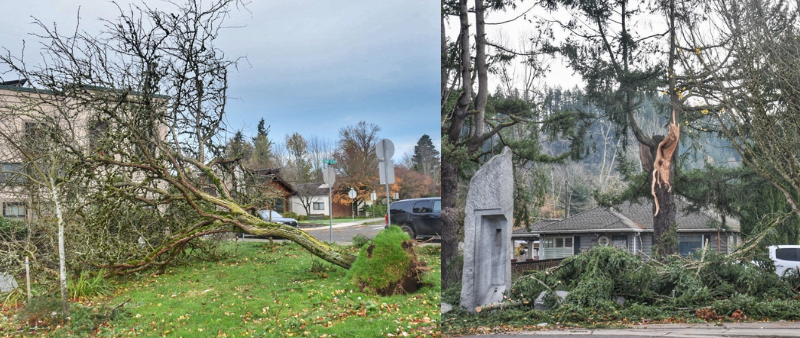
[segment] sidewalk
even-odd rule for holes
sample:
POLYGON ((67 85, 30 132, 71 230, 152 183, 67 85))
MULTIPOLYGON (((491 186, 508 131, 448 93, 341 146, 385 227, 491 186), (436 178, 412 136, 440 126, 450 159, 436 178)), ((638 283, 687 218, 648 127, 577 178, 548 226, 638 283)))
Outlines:
MULTIPOLYGON (((348 222, 333 224, 332 228, 336 229, 337 228, 342 228, 361 225, 367 223, 375 222, 384 221, 384 218, 373 218, 369 219, 356 220, 355 222, 348 222)), ((312 230, 316 230, 329 229, 331 225, 322 226, 310 228, 300 228, 305 231, 312 230)), ((330 221, 326 220, 323 220, 319 222, 321 223, 325 222, 326 223, 330 221)))
POLYGON ((467 337, 506 338, 548 337, 563 336, 587 336, 610 337, 727 337, 800 337, 800 322, 792 322, 782 321, 778 322, 733 323, 675 324, 661 324, 637 325, 630 329, 582 329, 578 328, 561 330, 550 330, 523 332, 494 335, 480 335, 467 337))

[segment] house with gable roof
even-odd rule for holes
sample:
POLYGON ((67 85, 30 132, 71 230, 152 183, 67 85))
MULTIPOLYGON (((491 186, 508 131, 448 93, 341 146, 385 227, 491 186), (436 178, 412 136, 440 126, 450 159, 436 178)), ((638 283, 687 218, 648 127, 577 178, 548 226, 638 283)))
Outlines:
MULTIPOLYGON (((636 203, 626 202, 611 208, 597 207, 562 220, 551 220, 539 222, 531 225, 530 230, 524 229, 515 230, 512 235, 512 240, 528 240, 528 255, 524 258, 543 260, 565 258, 586 250, 595 245, 612 245, 639 255, 644 254, 645 259, 652 255, 653 237, 654 232, 652 223, 653 213, 652 198, 640 198, 636 203)), ((720 218, 707 211, 693 211, 688 203, 675 199, 677 213, 676 217, 678 240, 678 252, 683 256, 708 245, 713 251, 730 252, 740 243, 740 227, 738 221, 729 217, 723 223, 720 218)))

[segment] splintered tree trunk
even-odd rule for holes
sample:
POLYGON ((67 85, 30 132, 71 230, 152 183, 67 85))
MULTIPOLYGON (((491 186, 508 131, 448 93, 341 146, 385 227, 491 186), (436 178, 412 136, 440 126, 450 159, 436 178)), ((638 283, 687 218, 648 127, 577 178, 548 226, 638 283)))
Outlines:
MULTIPOLYGON (((677 246, 677 242, 670 242, 665 234, 669 234, 671 226, 675 221, 676 211, 674 200, 674 189, 670 190, 670 185, 660 184, 652 184, 658 168, 655 162, 657 158, 657 147, 651 148, 640 142, 640 158, 643 168, 648 174, 648 183, 652 187, 653 201, 652 209, 653 215, 653 226, 654 230, 653 239, 654 249, 657 248, 657 253, 662 256, 671 254, 676 252, 677 246)), ((665 138, 661 135, 654 135, 652 139, 657 145, 662 143, 665 138)), ((673 182, 674 174, 673 168, 669 169, 669 183, 673 182)))
POLYGON ((458 226, 456 218, 456 196, 457 190, 456 186, 457 176, 457 164, 445 159, 442 163, 442 182, 441 187, 442 205, 442 249, 441 253, 442 259, 441 265, 442 273, 442 288, 446 288, 453 283, 459 280, 461 276, 456 276, 457 269, 453 269, 448 266, 453 259, 457 255, 458 245, 458 226))
POLYGON ((677 245, 677 235, 671 232, 671 227, 675 220, 676 213, 674 201, 674 191, 673 186, 676 160, 680 134, 680 130, 677 124, 676 112, 673 108, 672 122, 669 127, 669 132, 666 137, 654 136, 652 140, 656 141, 656 149, 651 149, 653 161, 650 174, 651 192, 654 200, 653 213, 654 240, 657 245, 659 255, 667 255, 675 253, 677 245))

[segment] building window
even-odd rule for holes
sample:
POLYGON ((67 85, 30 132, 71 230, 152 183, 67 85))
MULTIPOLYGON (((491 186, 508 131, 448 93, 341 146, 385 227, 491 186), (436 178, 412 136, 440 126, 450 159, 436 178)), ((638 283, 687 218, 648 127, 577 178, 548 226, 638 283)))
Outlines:
POLYGON ((26 210, 25 203, 19 202, 4 202, 3 205, 3 216, 11 218, 24 218, 26 215, 26 210))
POLYGON ((325 210, 323 202, 313 202, 313 210, 325 210))
POLYGON ((679 243, 679 254, 682 256, 687 256, 698 249, 702 249, 704 244, 703 236, 699 234, 695 235, 679 235, 678 241, 679 243))
POLYGON ((550 237, 542 238, 541 242, 542 248, 542 259, 554 259, 567 257, 574 254, 573 243, 573 236, 567 237, 550 237))
POLYGON ((628 251, 628 247, 627 240, 628 240, 627 236, 622 235, 620 236, 612 236, 612 242, 614 246, 615 247, 622 250, 628 251))
POLYGON ((88 134, 89 140, 90 150, 98 152, 101 156, 105 154, 100 150, 101 146, 101 141, 108 131, 109 130, 109 126, 107 121, 95 121, 90 125, 88 134))
POLYGON ((0 163, 0 185, 7 184, 24 184, 26 181, 24 174, 23 165, 20 163, 0 163))

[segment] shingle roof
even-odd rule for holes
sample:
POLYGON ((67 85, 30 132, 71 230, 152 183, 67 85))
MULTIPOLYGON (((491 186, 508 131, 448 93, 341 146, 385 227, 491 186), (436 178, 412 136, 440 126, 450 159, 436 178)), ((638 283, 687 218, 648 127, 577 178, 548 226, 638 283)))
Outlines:
MULTIPOLYGON (((679 199, 675 199, 675 205, 677 210, 676 217, 676 222, 680 230, 694 230, 715 229, 721 223, 719 219, 703 211, 690 211, 690 204, 679 199)), ((626 202, 614 207, 618 211, 634 222, 642 226, 646 229, 653 229, 652 223, 653 213, 653 202, 652 198, 641 198, 635 203, 626 202)), ((726 220, 726 226, 732 230, 736 231, 740 230, 739 224, 736 219, 728 217, 726 220)))
MULTIPOLYGON (((649 232, 653 231, 652 220, 652 199, 642 198, 635 203, 626 202, 611 209, 599 207, 583 212, 562 220, 538 222, 530 226, 530 231, 522 229, 513 232, 516 234, 567 232, 613 231, 627 232, 640 231, 649 232)), ((708 230, 716 230, 719 220, 704 212, 688 212, 689 204, 676 199, 677 214, 676 219, 679 231, 708 230)), ((730 230, 739 232, 739 223, 734 219, 728 218, 726 224, 730 230)))

